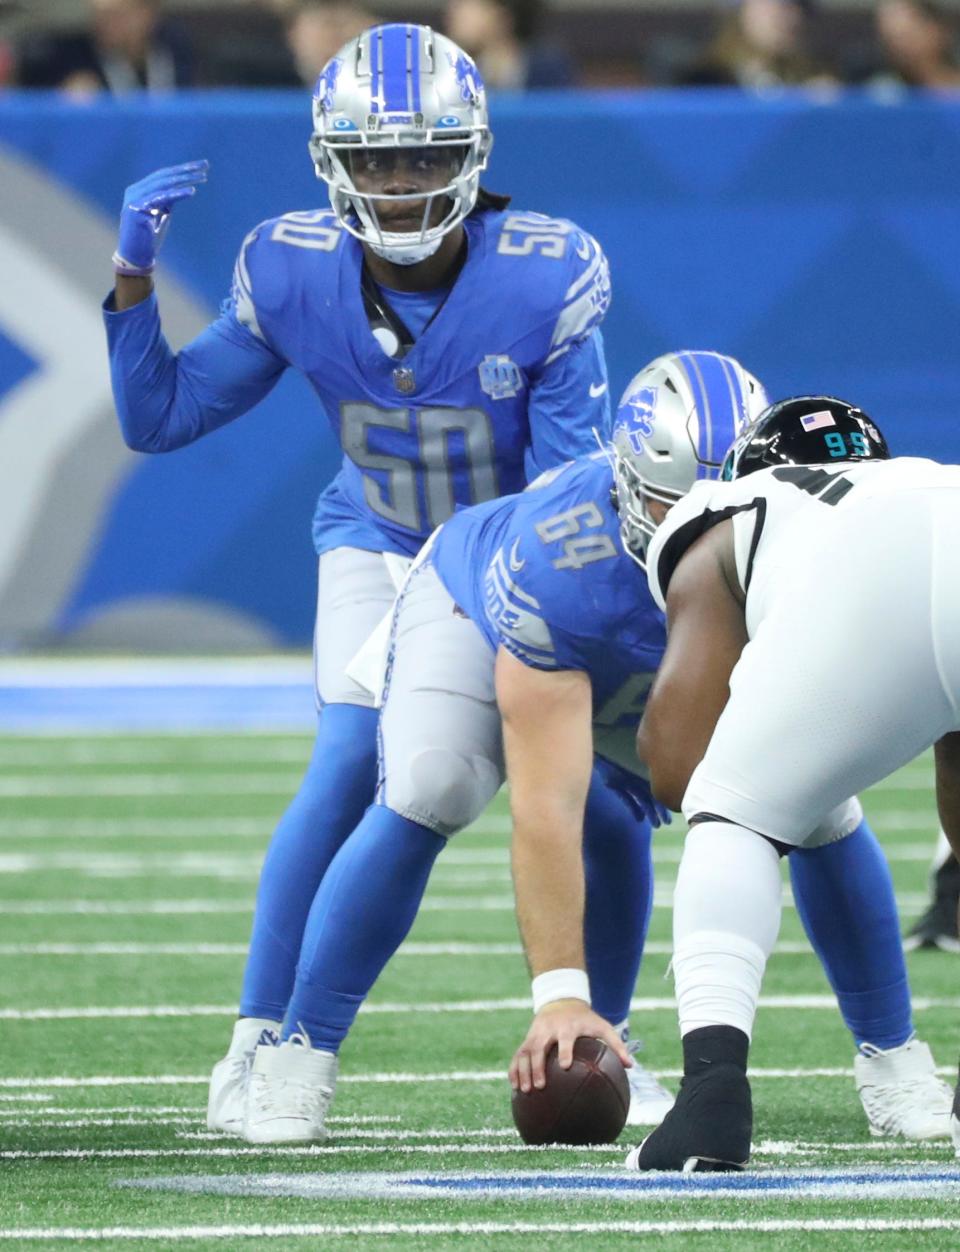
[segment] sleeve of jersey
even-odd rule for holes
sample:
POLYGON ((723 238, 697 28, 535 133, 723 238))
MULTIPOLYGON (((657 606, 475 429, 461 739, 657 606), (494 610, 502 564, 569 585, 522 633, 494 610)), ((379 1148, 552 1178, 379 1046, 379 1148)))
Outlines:
POLYGON ((702 531, 702 523, 715 483, 705 481, 694 485, 690 492, 673 506, 655 532, 649 544, 646 555, 648 582, 652 596, 660 609, 665 612, 669 580, 684 551, 702 531))
POLYGON ((524 664, 536 669, 549 670, 568 668, 557 654, 557 648, 537 598, 530 592, 528 579, 519 579, 521 571, 511 570, 509 559, 501 548, 490 563, 484 579, 484 607, 487 618, 501 645, 524 664))
POLYGON ((544 471, 577 457, 598 450, 597 435, 603 443, 609 439, 611 420, 608 380, 601 331, 597 328, 559 357, 553 359, 531 383, 528 404, 530 439, 525 461, 527 481, 531 482, 544 471))
POLYGON ((177 354, 172 350, 162 332, 156 295, 120 313, 107 304, 104 309, 112 387, 122 433, 129 448, 145 452, 164 452, 179 448, 222 426, 249 410, 271 390, 285 368, 285 363, 239 314, 245 297, 238 297, 236 277, 233 292, 217 320, 177 354))
POLYGON ((612 292, 608 262, 598 242, 585 232, 576 231, 571 238, 569 245, 571 261, 568 272, 569 283, 563 295, 559 314, 553 333, 546 364, 562 356, 587 337, 602 321, 610 305, 612 292))
POLYGON ((665 520, 657 529, 647 551, 648 581, 652 596, 660 608, 665 611, 670 580, 685 553, 706 531, 726 520, 733 519, 738 576, 744 590, 748 590, 755 551, 763 530, 766 507, 763 497, 752 493, 744 495, 740 483, 720 483, 713 481, 703 481, 696 484, 687 495, 671 508, 665 520))

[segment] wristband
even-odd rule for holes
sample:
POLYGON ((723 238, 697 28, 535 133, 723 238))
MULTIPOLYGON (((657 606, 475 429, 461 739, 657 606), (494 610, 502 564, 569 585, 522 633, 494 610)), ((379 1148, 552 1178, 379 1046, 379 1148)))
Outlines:
POLYGON ((146 267, 138 267, 129 262, 117 252, 113 252, 112 261, 115 274, 132 277, 151 277, 155 269, 155 262, 146 267))
POLYGON ((531 986, 534 1014, 538 1013, 546 1004, 563 999, 578 999, 590 1004, 590 992, 588 974, 581 968, 561 968, 544 972, 533 979, 531 986))

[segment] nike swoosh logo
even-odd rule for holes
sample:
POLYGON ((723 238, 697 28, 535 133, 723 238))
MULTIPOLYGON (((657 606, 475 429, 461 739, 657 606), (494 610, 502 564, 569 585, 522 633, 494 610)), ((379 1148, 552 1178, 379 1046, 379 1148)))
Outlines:
POLYGON ((600 397, 608 390, 608 383, 603 383, 596 385, 590 385, 589 390, 589 396, 594 399, 600 397))
POLYGON ((518 554, 519 539, 516 539, 512 547, 508 559, 510 568, 512 572, 518 572, 525 567, 526 561, 519 559, 518 554))

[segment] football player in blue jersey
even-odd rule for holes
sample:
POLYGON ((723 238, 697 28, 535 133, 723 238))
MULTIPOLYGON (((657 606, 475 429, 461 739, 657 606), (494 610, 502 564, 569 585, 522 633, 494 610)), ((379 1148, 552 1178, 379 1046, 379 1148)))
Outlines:
MULTIPOLYGON (((476 817, 510 774, 519 914, 535 977, 534 1002, 546 1030, 557 1009, 575 1014, 564 1048, 577 1033, 598 1034, 627 1059, 622 1036, 638 964, 632 932, 644 937, 651 905, 650 826, 631 807, 650 812, 649 792, 634 749, 634 732, 665 643, 664 621, 623 541, 653 527, 639 496, 666 509, 702 477, 715 477, 730 436, 765 402, 760 385, 733 360, 713 353, 689 352, 660 358, 638 374, 623 398, 616 429, 618 483, 634 487, 611 500, 614 474, 603 452, 547 473, 524 494, 463 511, 444 526, 405 584, 394 613, 388 673, 380 726, 381 766, 377 800, 338 853, 321 887, 306 929, 298 975, 280 1045, 257 1048, 250 1083, 245 1132, 253 1143, 319 1138, 335 1084, 338 1050, 363 999, 412 923, 435 858, 450 837, 476 817), (563 958, 544 966, 538 950, 538 929, 554 921, 566 936, 563 958), (594 873, 596 850, 602 846, 625 867, 622 879, 594 873), (554 908, 565 881, 579 877, 578 894, 559 921, 554 908), (622 935, 620 958, 605 932, 622 935)), ((889 1052, 912 1035, 909 993, 899 949, 896 911, 889 874, 855 799, 838 807, 823 824, 823 839, 840 839, 863 882, 845 898, 818 902, 824 877, 831 874, 831 847, 814 851, 794 877, 802 916, 835 986, 845 1018, 858 1043, 874 1040, 889 1084, 889 1052)), ((930 1132, 930 1110, 908 1082, 896 1087, 897 1131, 930 1132)), ((639 1066, 630 1067, 646 1089, 648 1112, 632 1120, 650 1122, 664 1113, 665 1096, 639 1066)), ((517 1066, 516 1082, 542 1081, 542 1072, 517 1066)), ((868 1059, 869 1087, 876 1089, 877 1061, 868 1059)))
MULTIPOLYGON (((315 643, 318 728, 315 748, 301 787, 278 827, 264 863, 237 1024, 227 1057, 214 1071, 209 1112, 210 1127, 237 1132, 247 1071, 260 1033, 278 1029, 287 1009, 308 911, 332 857, 372 800, 376 778, 376 713, 370 693, 349 676, 352 654, 390 607, 407 562, 454 509, 516 491, 543 470, 595 446, 591 429, 609 428, 607 384, 599 327, 611 298, 607 263, 597 242, 571 222, 508 209, 508 201, 479 188, 492 144, 484 87, 475 65, 454 43, 425 27, 399 24, 373 28, 347 44, 327 66, 315 89, 310 149, 317 173, 329 189, 331 209, 290 213, 255 227, 240 248, 231 295, 217 321, 178 353, 163 338, 151 275, 173 209, 206 181, 207 165, 202 160, 159 171, 126 190, 115 259, 116 285, 104 309, 114 392, 124 438, 133 449, 160 453, 179 448, 239 417, 265 395, 288 367, 306 375, 344 450, 342 470, 320 497, 313 523, 320 575, 315 643)), ((624 874, 620 864, 608 871, 601 850, 595 873, 624 874)))
MULTIPOLYGON (((514 664, 514 682, 544 680, 528 711, 539 741, 552 735, 561 709, 550 688, 583 679, 596 705, 584 731, 589 746, 592 721, 598 759, 577 821, 585 825, 586 943, 594 1005, 624 1059, 628 1015, 652 901, 649 816, 656 817, 645 780, 638 773, 633 741, 646 693, 664 645, 663 620, 630 562, 604 559, 620 552, 608 462, 602 452, 572 464, 553 484, 550 470, 538 480, 542 488, 462 511, 440 529, 431 548, 406 581, 391 622, 392 640, 380 724, 380 776, 377 798, 331 862, 310 912, 280 1046, 257 1047, 248 1089, 243 1135, 255 1143, 321 1138, 337 1072, 337 1054, 363 1000, 413 923, 435 859, 451 836, 477 818, 505 779, 498 667, 514 664), (553 599, 540 605, 523 591, 527 579, 546 580, 553 599), (628 634, 623 646, 611 645, 608 636, 614 622, 628 634)), ((766 403, 761 386, 732 359, 693 352, 660 360, 641 374, 630 396, 640 423, 653 416, 648 405, 660 389, 680 431, 659 466, 665 482, 678 475, 685 491, 698 473, 714 472, 734 432, 766 403)), ((673 1099, 645 1069, 631 1065, 631 1121, 652 1125, 664 1115, 673 1099)), ((548 787, 538 802, 548 827, 568 784, 563 778, 555 796, 548 787)), ((595 755, 587 750, 588 775, 595 755)))

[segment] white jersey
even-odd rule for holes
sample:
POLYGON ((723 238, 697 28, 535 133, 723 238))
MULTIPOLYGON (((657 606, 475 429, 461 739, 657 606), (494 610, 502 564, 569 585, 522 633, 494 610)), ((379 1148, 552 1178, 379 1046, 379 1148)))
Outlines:
POLYGON ((732 517, 738 578, 746 596, 747 643, 730 677, 730 697, 684 796, 684 815, 713 814, 789 844, 809 847, 822 840, 825 820, 835 807, 909 761, 945 734, 960 729, 960 581, 956 578, 955 536, 960 533, 960 467, 903 458, 823 467, 778 467, 753 473, 731 483, 702 482, 673 508, 649 545, 648 566, 652 594, 662 606, 675 568, 697 538, 719 522, 732 517))
POLYGON ((761 470, 731 482, 701 481, 673 507, 649 544, 647 559, 649 584, 655 601, 663 609, 670 580, 682 557, 702 534, 722 521, 732 518, 738 579, 746 597, 746 625, 751 638, 776 592, 780 580, 821 543, 829 544, 830 520, 851 506, 878 496, 946 488, 960 491, 960 468, 918 458, 898 458, 886 461, 847 462, 833 466, 784 466, 761 470))

